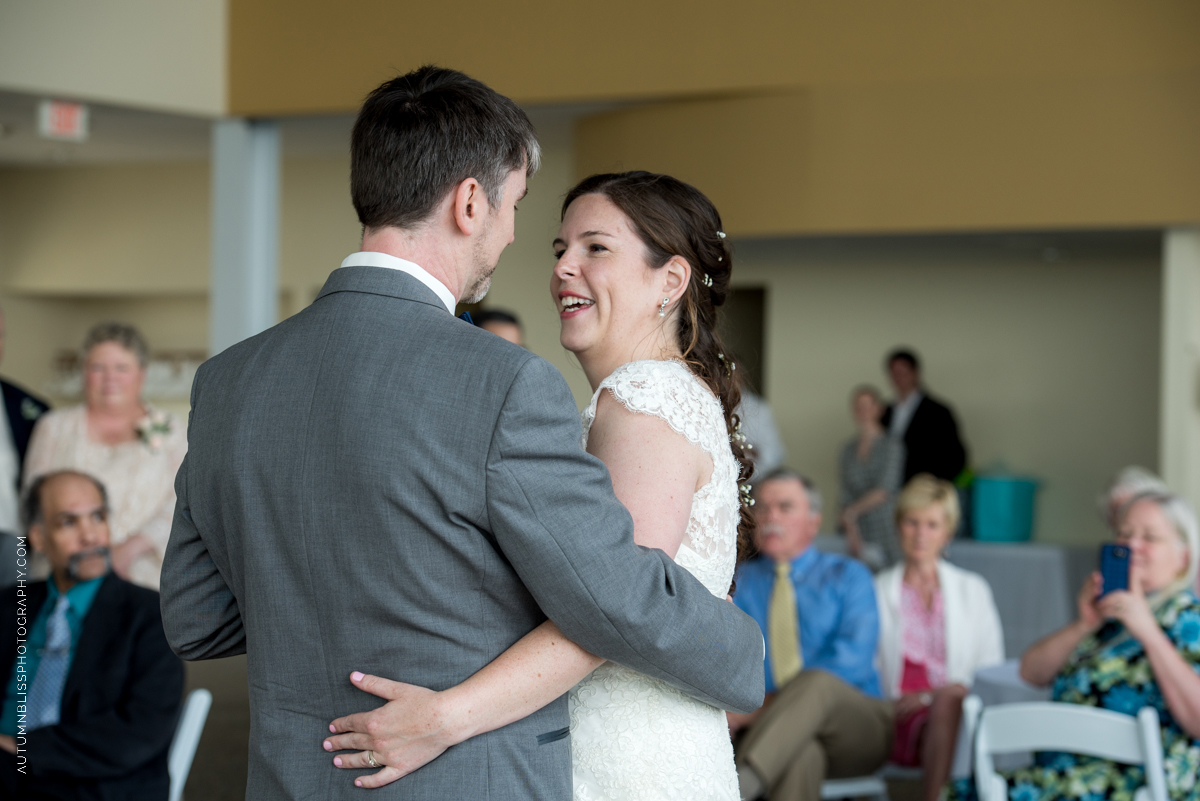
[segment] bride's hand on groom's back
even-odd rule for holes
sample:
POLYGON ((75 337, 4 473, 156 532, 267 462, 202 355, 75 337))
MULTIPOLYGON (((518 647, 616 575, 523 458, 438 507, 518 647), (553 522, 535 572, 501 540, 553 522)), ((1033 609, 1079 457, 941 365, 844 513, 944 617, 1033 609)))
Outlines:
POLYGON ((359 689, 385 699, 388 703, 372 711, 351 715, 334 720, 329 727, 333 735, 326 738, 323 745, 327 752, 351 751, 334 757, 336 767, 348 769, 372 769, 371 756, 382 768, 375 773, 358 777, 354 784, 366 788, 375 788, 387 785, 428 763, 463 738, 456 738, 444 710, 440 693, 424 688, 356 672, 351 674, 351 681, 359 689))

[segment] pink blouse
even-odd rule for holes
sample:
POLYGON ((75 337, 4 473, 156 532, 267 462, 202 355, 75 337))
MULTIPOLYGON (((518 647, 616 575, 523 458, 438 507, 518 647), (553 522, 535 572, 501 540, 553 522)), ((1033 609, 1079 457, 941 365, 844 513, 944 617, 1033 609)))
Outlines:
POLYGON ((900 615, 902 623, 902 643, 904 660, 924 667, 930 686, 936 688, 946 685, 946 653, 943 596, 940 588, 935 591, 931 608, 926 608, 919 591, 903 581, 901 591, 900 615))

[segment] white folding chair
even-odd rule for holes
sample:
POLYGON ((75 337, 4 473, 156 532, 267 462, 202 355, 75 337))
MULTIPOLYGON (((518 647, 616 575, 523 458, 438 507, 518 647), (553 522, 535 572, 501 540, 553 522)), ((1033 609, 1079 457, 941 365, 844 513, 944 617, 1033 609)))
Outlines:
POLYGON ((168 755, 168 768, 170 779, 169 801, 180 801, 187 779, 212 702, 212 693, 206 689, 195 689, 187 696, 168 755))
POLYGON ((856 798, 874 798, 880 801, 888 801, 889 798, 886 783, 880 775, 865 776, 839 779, 832 779, 823 781, 820 792, 820 798, 824 801, 833 801, 837 799, 856 798))
POLYGON ((994 769, 993 754, 1026 751, 1057 751, 1098 757, 1129 765, 1143 765, 1147 784, 1135 794, 1136 801, 1167 801, 1160 728, 1157 711, 1152 707, 1143 707, 1136 717, 1082 705, 1044 702, 999 705, 988 707, 980 715, 975 741, 975 779, 979 801, 1007 801, 1007 783, 994 769))
POLYGON ((876 773, 871 775, 840 779, 832 779, 824 781, 821 788, 821 798, 825 801, 849 798, 874 798, 880 801, 888 801, 889 797, 886 780, 919 780, 923 774, 921 768, 910 768, 887 763, 876 773))

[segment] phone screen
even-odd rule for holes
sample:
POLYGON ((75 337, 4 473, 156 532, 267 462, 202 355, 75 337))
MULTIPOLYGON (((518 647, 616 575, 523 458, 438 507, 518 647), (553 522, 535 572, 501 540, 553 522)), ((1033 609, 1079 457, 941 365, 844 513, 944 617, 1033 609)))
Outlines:
POLYGON ((1129 586, 1129 570, 1130 552, 1128 547, 1120 544, 1106 544, 1101 547, 1100 560, 1100 571, 1102 579, 1102 596, 1116 590, 1127 590, 1129 586))

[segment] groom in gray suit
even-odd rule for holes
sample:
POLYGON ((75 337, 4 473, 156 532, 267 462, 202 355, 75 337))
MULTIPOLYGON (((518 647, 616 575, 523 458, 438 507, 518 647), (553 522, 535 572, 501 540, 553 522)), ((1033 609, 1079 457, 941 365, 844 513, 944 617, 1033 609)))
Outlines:
MULTIPOLYGON (((512 241, 515 208, 541 156, 531 123, 513 102, 458 72, 426 67, 384 84, 367 98, 353 132, 351 192, 364 231, 362 250, 343 261, 310 308, 211 359, 198 372, 193 386, 188 455, 176 478, 178 502, 161 579, 163 618, 170 644, 181 657, 194 661, 247 653, 252 718, 247 799, 362 798, 352 782, 362 771, 339 771, 320 746, 333 717, 379 707, 380 700, 355 688, 347 677, 356 670, 438 690, 463 682, 548 617, 586 650, 661 679, 710 704, 746 713, 760 706, 763 692, 762 639, 756 623, 705 588, 663 553, 634 545, 632 518, 614 496, 605 466, 580 448, 580 419, 564 379, 547 361, 453 317, 454 303, 482 298, 503 248, 512 241)), ((570 799, 572 786, 565 696, 523 720, 452 747, 437 760, 375 792, 387 799, 570 799)))

